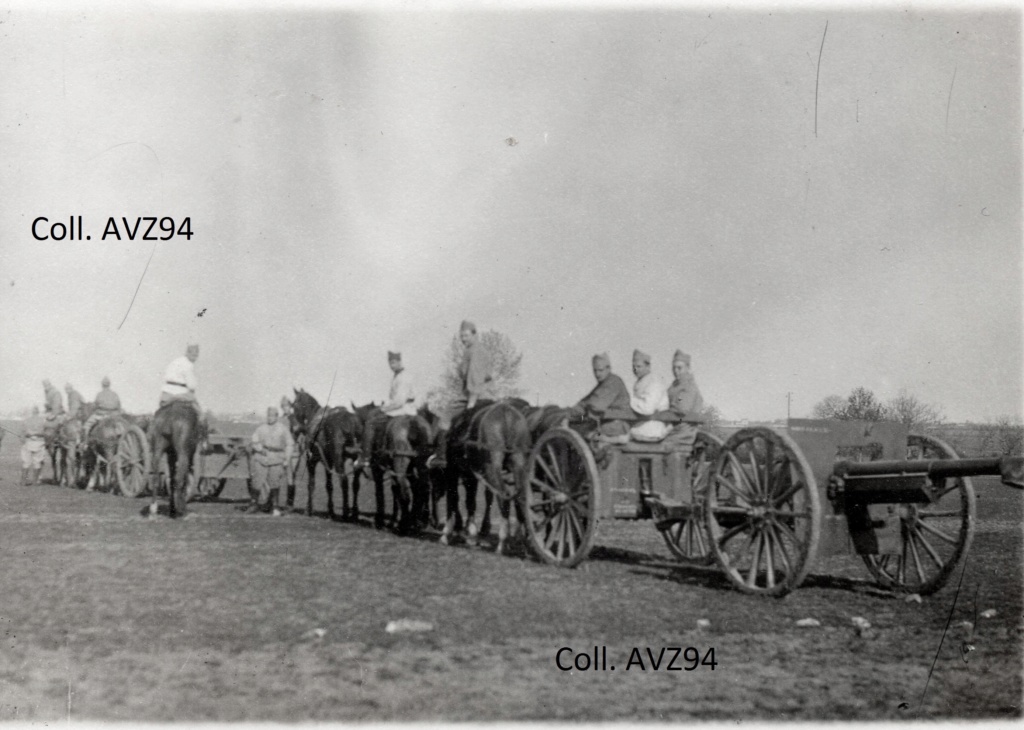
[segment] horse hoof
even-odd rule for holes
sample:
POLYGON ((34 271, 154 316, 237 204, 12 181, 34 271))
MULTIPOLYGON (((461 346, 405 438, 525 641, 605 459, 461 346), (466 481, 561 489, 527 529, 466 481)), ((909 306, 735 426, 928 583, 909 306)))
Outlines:
POLYGON ((442 545, 447 546, 449 545, 449 539, 448 535, 444 534, 442 534, 439 539, 439 543, 442 545))

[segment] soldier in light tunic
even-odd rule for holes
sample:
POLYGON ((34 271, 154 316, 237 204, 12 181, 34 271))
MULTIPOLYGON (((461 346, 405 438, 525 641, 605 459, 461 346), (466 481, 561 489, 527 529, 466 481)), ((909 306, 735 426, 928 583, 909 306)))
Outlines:
POLYGON ((61 394, 59 390, 53 386, 49 380, 43 380, 44 398, 45 427, 44 434, 46 442, 50 443, 55 435, 57 430, 64 420, 65 415, 65 411, 61 394))
POLYGON ((479 342, 476 325, 465 319, 460 326, 459 338, 465 348, 462 360, 458 368, 461 385, 461 396, 452 401, 442 418, 441 429, 448 431, 448 436, 440 440, 438 457, 433 463, 438 466, 447 464, 447 451, 449 443, 459 443, 465 437, 470 425, 471 413, 478 405, 485 405, 491 402, 494 396, 493 389, 492 363, 489 355, 479 342))
POLYGON ((22 423, 22 445, 21 450, 22 474, 22 485, 32 485, 36 483, 43 464, 46 452, 45 445, 46 420, 40 414, 38 406, 33 406, 31 416, 22 423))
POLYGON ((354 463, 354 468, 364 468, 368 465, 374 441, 385 427, 389 418, 403 415, 416 416, 415 391, 411 377, 405 369, 402 362, 401 353, 388 351, 388 364, 393 373, 388 399, 377 413, 370 418, 365 425, 363 434, 361 455, 354 463))
POLYGON ((254 486, 258 493, 257 503, 248 508, 246 512, 266 512, 279 517, 281 513, 277 505, 280 491, 287 481, 290 485, 291 471, 288 467, 292 461, 294 449, 294 443, 290 430, 283 422, 279 421, 277 408, 270 406, 267 411, 266 422, 258 427, 253 434, 251 442, 254 455, 252 463, 254 486))
MULTIPOLYGON (((669 404, 666 386, 660 377, 651 371, 651 357, 638 349, 634 351, 632 364, 634 374, 637 378, 630 401, 631 408, 639 418, 648 419, 657 413, 668 409, 669 404)), ((664 437, 668 430, 667 426, 659 420, 643 420, 630 429, 630 434, 634 439, 644 441, 657 441, 664 437)))
POLYGON ((192 403, 198 413, 202 413, 196 398, 197 380, 194 370, 194 364, 198 358, 200 347, 196 344, 188 344, 185 355, 174 359, 167 367, 164 374, 164 382, 162 386, 159 405, 163 406, 167 403, 178 400, 192 403))

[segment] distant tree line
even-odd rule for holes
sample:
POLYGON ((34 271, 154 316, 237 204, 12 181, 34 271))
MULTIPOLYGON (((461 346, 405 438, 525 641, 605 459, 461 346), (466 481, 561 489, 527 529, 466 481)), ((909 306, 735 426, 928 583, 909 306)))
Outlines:
POLYGON ((1001 416, 986 424, 970 424, 958 426, 947 423, 941 407, 926 403, 904 390, 900 390, 896 397, 884 402, 880 401, 871 390, 864 387, 857 387, 847 396, 830 395, 818 402, 812 409, 812 417, 817 418, 845 420, 888 421, 903 423, 912 431, 935 433, 947 440, 958 452, 965 453, 1020 455, 1024 450, 1024 425, 1019 418, 1001 416), (969 442, 965 435, 972 431, 969 442))

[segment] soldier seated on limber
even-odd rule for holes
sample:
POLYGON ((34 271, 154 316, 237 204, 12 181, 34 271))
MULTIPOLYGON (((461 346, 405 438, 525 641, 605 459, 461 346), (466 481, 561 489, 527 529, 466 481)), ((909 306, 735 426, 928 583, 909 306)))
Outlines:
POLYGON ((449 441, 458 442, 465 438, 469 428, 473 410, 493 402, 494 394, 494 386, 490 356, 479 341, 477 329, 474 323, 464 319, 460 326, 459 336, 464 348, 463 358, 457 371, 462 385, 460 396, 451 402, 441 419, 441 430, 447 432, 447 437, 440 440, 437 458, 432 460, 432 466, 440 468, 447 464, 447 446, 449 441))
POLYGON ((119 396, 110 388, 111 384, 110 378, 105 376, 101 382, 102 389, 96 396, 94 402, 94 410, 85 421, 83 429, 84 436, 87 437, 93 426, 98 422, 108 417, 119 415, 122 411, 119 396))
POLYGON ((650 355, 635 349, 633 356, 633 372, 637 378, 630 401, 630 405, 635 414, 635 418, 641 421, 630 428, 630 435, 634 440, 648 442, 662 441, 669 429, 665 423, 652 417, 669 407, 667 389, 661 378, 652 372, 650 355))
POLYGON ((696 438, 697 426, 692 422, 700 419, 704 405, 702 396, 690 369, 691 357, 678 349, 673 356, 673 373, 676 379, 668 389, 669 409, 673 415, 685 420, 678 423, 666 437, 664 443, 675 449, 689 455, 696 438))
POLYGON ((592 362, 593 372, 597 385, 575 405, 569 409, 570 425, 586 438, 598 443, 621 442, 628 439, 629 428, 627 421, 633 418, 629 393, 621 377, 612 372, 610 359, 607 353, 593 355, 592 362), (596 429, 591 427, 594 422, 590 416, 598 419, 596 429))

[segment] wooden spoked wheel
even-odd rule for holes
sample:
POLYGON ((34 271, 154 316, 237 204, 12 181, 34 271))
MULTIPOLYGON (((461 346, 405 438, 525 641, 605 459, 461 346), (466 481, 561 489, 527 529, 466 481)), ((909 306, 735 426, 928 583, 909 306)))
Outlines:
POLYGON ((546 432, 538 438, 527 460, 527 484, 522 493, 524 515, 533 550, 543 562, 564 567, 572 567, 582 561, 591 550, 596 530, 596 496, 599 476, 594 458, 586 441, 576 432, 563 428, 556 428, 546 432))
POLYGON ((710 548, 706 526, 705 505, 709 482, 723 442, 719 437, 699 429, 687 465, 692 492, 692 500, 687 518, 674 523, 660 532, 670 552, 681 562, 703 565, 708 565, 714 562, 714 556, 710 548))
POLYGON ((708 489, 706 505, 707 525, 711 549, 717 561, 731 582, 742 591, 755 594, 781 596, 796 588, 805 578, 815 559, 820 535, 821 511, 816 481, 808 463, 790 436, 766 428, 750 428, 736 432, 721 448, 708 489))
MULTIPOLYGON (((960 560, 968 553, 973 538, 976 515, 975 496, 971 479, 964 477, 941 479, 936 499, 931 502, 894 505, 898 512, 900 523, 899 552, 895 554, 862 556, 869 570, 880 584, 895 591, 925 595, 936 592, 946 584, 960 560)), ((958 459, 958 455, 948 444, 934 437, 911 434, 908 439, 908 460, 958 459)))
POLYGON ((137 426, 133 424, 126 424, 124 434, 119 438, 114 463, 118 488, 123 495, 130 497, 137 497, 145 491, 149 475, 150 461, 149 445, 144 432, 137 426))

